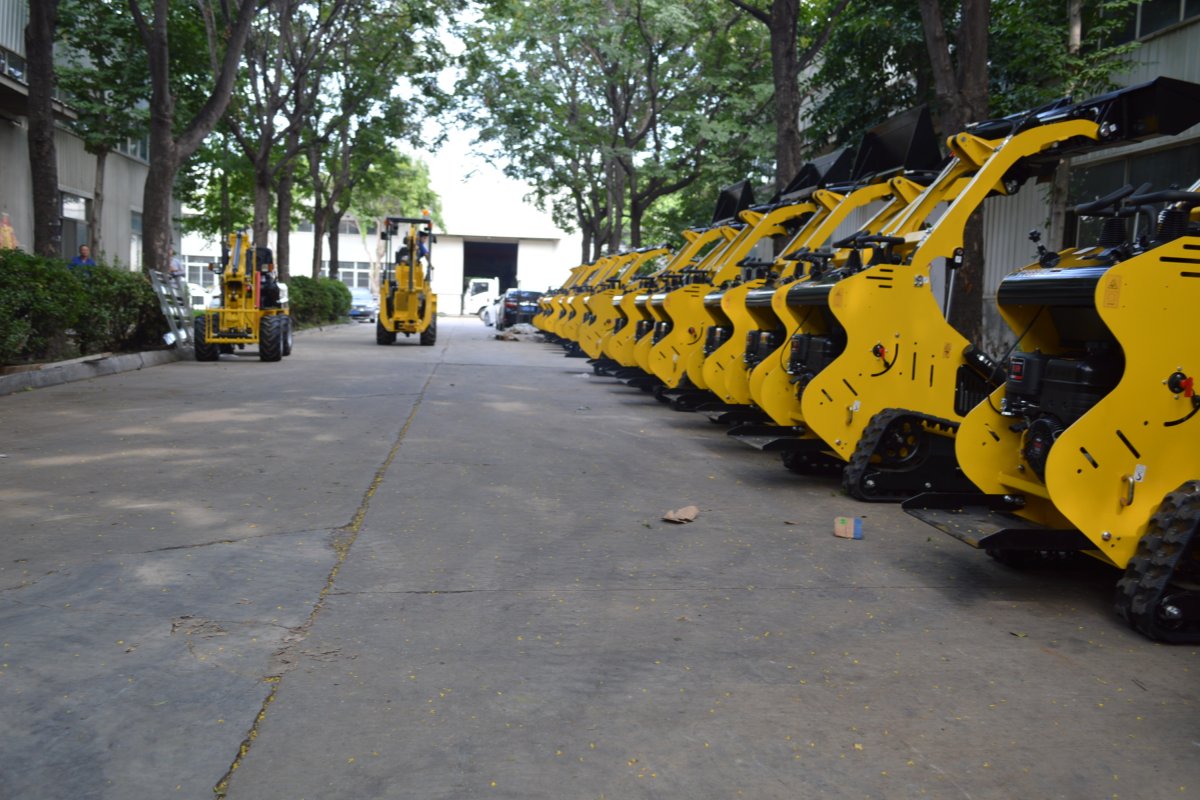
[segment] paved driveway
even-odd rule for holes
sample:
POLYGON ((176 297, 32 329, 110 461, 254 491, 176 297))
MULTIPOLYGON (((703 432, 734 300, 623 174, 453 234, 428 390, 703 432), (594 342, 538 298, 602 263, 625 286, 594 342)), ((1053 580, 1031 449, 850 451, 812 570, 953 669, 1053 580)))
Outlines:
POLYGON ((496 341, 476 318, 442 319, 437 347, 377 347, 367 325, 307 332, 281 365, 225 355, 218 364, 179 363, 0 398, 0 798, 319 798, 622 800, 629 798, 1167 798, 1200 793, 1197 649, 1154 645, 1123 628, 1108 609, 1114 575, 1092 562, 1021 575, 886 506, 856 504, 840 495, 835 481, 793 476, 770 457, 741 446, 700 415, 677 413, 536 341, 496 341), (863 541, 833 538, 834 515, 865 515, 863 541), (664 510, 698 505, 699 519, 684 526, 660 521, 664 510))

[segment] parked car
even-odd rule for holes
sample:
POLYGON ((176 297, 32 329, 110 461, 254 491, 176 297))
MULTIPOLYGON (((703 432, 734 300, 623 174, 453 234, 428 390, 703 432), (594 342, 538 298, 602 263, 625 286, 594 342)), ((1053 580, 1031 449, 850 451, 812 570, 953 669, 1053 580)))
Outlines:
POLYGON ((351 304, 349 314, 351 320, 359 322, 375 322, 378 306, 378 299, 367 288, 351 288, 351 304))
POLYGON ((538 309, 538 301, 543 294, 540 292, 513 288, 505 291, 491 308, 489 314, 485 315, 484 321, 488 324, 494 324, 497 330, 502 330, 516 324, 531 322, 538 309))

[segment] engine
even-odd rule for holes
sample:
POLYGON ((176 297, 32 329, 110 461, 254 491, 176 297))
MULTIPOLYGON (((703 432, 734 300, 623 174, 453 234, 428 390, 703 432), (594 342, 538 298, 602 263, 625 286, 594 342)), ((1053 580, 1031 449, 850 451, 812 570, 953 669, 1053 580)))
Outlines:
POLYGON ((1081 417, 1116 386, 1124 370, 1123 356, 1120 349, 1108 343, 1090 346, 1082 357, 1049 356, 1040 352, 1017 352, 1009 358, 1003 410, 1004 415, 1023 418, 1026 426, 1022 454, 1039 479, 1043 479, 1049 452, 1060 433, 1081 417))

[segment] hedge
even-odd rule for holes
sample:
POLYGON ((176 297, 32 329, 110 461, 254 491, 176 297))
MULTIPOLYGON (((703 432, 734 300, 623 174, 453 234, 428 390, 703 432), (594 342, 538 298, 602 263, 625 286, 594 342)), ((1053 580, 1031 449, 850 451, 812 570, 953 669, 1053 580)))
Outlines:
POLYGON ((292 275, 287 282, 289 293, 289 312, 298 325, 317 324, 342 321, 349 313, 351 302, 351 294, 348 288, 340 281, 327 278, 319 278, 315 280, 309 277, 292 275))
POLYGON ((156 296, 145 274, 104 266, 71 268, 63 260, 38 257, 17 250, 0 250, 0 365, 56 360, 105 351, 132 351, 161 346, 163 335, 168 329, 156 296))

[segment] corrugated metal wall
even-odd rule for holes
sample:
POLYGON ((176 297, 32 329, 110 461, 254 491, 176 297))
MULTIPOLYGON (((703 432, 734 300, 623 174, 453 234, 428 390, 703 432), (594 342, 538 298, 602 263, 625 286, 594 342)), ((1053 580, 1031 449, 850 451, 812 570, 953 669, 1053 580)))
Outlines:
POLYGON ((27 22, 28 8, 28 0, 0 0, 0 46, 6 49, 23 56, 25 52, 24 37, 24 30, 27 22))
MULTIPOLYGON (((995 297, 1000 282, 1008 273, 1034 262, 1037 247, 1027 239, 1031 229, 1045 230, 1049 214, 1048 184, 1027 183, 1014 197, 988 199, 984 205, 985 276, 984 281, 985 340, 981 344, 993 353, 1003 352, 1014 337, 995 310, 995 297)), ((1200 24, 1185 25, 1145 41, 1133 52, 1129 69, 1114 76, 1114 81, 1122 85, 1134 85, 1164 76, 1200 82, 1200 24)), ((1071 159, 1072 167, 1129 157, 1131 154, 1200 139, 1199 127, 1179 137, 1158 139, 1134 145, 1105 150, 1071 159)), ((1199 176, 1187 176, 1189 180, 1199 176)))

